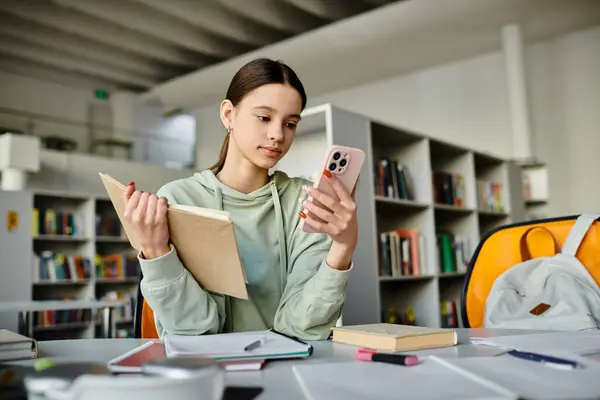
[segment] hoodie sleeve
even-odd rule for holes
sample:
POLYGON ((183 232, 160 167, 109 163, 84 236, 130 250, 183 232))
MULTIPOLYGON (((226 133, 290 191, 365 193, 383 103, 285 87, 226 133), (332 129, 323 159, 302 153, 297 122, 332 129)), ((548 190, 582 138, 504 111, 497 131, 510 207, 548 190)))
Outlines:
POLYGON ((314 233, 308 234, 297 230, 295 237, 291 242, 291 252, 289 260, 291 268, 280 304, 274 319, 274 329, 307 340, 320 340, 328 338, 340 315, 345 298, 346 288, 352 264, 348 270, 337 270, 330 267, 326 262, 326 257, 331 246, 331 240, 328 235, 314 233))
MULTIPOLYGON (((184 266, 178 257, 176 249, 171 245, 170 252, 160 257, 149 260, 138 254, 138 258, 143 276, 141 283, 141 292, 154 314, 157 331, 161 339, 167 334, 198 335, 208 333, 217 333, 222 330, 225 317, 224 303, 200 287, 194 277, 184 266)), ((174 204, 173 198, 168 192, 159 190, 158 195, 168 197, 169 203, 174 204)))

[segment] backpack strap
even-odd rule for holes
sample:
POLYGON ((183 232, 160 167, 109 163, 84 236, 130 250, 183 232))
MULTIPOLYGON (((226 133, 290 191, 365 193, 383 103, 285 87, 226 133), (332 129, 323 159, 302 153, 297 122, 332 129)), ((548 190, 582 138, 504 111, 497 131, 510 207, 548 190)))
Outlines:
POLYGON ((589 229, 596 220, 600 218, 600 213, 584 213, 579 216, 570 231, 568 236, 563 244, 561 252, 568 255, 575 256, 581 243, 583 240, 589 229))
POLYGON ((559 253, 560 247, 556 238, 548 228, 541 226, 533 226, 524 231, 520 239, 520 253, 522 261, 527 261, 531 259, 531 255, 528 246, 527 241, 527 237, 531 231, 537 229, 541 229, 545 231, 549 234, 553 241, 554 249, 554 254, 559 253))

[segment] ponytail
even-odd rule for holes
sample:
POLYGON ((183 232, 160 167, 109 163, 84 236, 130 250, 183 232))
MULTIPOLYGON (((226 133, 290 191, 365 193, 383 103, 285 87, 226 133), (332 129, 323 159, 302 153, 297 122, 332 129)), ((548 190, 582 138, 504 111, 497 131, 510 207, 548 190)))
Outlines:
POLYGON ((224 139, 217 163, 216 163, 212 166, 209 168, 215 175, 219 173, 222 169, 225 163, 226 158, 228 150, 230 135, 230 131, 228 131, 228 132, 224 139))

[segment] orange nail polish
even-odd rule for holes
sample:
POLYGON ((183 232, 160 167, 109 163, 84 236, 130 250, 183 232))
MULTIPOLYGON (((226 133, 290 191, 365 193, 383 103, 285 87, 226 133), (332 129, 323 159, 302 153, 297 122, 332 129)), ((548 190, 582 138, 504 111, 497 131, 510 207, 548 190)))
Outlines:
POLYGON ((127 184, 130 185, 135 185, 135 182, 133 181, 131 181, 127 184))
POLYGON ((328 178, 331 178, 332 176, 331 172, 327 170, 324 170, 323 173, 324 176, 328 178))
POLYGON ((304 219, 306 218, 306 214, 304 212, 300 211, 299 213, 300 217, 304 219))

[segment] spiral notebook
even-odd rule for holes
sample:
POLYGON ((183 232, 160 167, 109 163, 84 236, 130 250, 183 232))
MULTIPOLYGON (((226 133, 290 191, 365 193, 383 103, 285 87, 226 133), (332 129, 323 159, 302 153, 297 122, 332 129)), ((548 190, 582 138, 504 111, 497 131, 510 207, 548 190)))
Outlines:
POLYGON ((264 331, 242 332, 195 336, 181 335, 167 335, 164 340, 166 357, 183 356, 194 356, 207 357, 219 360, 275 359, 286 358, 301 358, 311 356, 313 349, 311 345, 290 336, 271 330, 264 331), (258 341, 262 342, 259 346, 250 350, 244 350, 247 346, 258 341))

